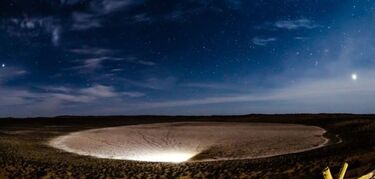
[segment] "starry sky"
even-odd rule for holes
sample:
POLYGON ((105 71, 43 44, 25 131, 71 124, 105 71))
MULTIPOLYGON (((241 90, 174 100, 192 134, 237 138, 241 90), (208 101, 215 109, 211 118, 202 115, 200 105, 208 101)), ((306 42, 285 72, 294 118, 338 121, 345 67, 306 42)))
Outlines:
POLYGON ((374 113, 375 106, 375 1, 369 0, 157 0, 1 0, 0 8, 0 117, 75 115, 217 115, 261 113, 374 113))

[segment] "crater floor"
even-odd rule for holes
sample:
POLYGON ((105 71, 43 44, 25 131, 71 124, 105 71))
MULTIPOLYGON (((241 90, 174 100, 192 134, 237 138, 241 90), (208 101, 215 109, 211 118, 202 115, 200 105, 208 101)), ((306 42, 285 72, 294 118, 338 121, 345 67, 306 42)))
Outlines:
POLYGON ((324 146, 329 140, 322 136, 326 131, 320 127, 292 124, 248 123, 210 122, 178 122, 176 123, 164 123, 133 125, 117 127, 95 129, 72 133, 52 139, 48 144, 54 147, 68 152, 102 158, 156 162, 171 162, 175 163, 193 161, 204 161, 259 158, 298 152, 309 150, 324 146))

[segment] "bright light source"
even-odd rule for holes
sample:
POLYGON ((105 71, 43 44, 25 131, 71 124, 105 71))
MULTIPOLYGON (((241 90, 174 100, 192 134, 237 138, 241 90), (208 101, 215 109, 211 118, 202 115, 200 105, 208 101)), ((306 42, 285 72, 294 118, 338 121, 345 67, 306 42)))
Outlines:
POLYGON ((137 156, 130 156, 125 158, 128 160, 144 161, 153 162, 162 162, 179 163, 187 161, 195 155, 195 154, 190 153, 178 152, 160 152, 162 153, 145 154, 137 156))
POLYGON ((357 80, 357 74, 352 74, 352 80, 355 80, 353 81, 357 80))

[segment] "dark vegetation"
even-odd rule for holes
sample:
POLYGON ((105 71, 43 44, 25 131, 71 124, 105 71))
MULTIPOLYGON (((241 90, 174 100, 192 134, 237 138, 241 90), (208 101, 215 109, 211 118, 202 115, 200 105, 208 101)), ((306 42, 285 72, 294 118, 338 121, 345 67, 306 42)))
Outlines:
POLYGON ((321 178, 321 170, 329 165, 333 174, 337 174, 341 165, 346 160, 349 164, 348 177, 360 176, 371 170, 375 169, 375 116, 369 115, 327 114, 314 115, 306 114, 296 115, 258 115, 234 116, 188 117, 145 116, 129 117, 120 116, 102 117, 70 117, 15 119, 0 119, 0 178, 253 178, 321 178), (261 159, 174 164, 158 163, 153 163, 100 159, 67 153, 47 146, 46 142, 53 137, 75 131, 94 128, 146 123, 167 122, 174 121, 212 121, 265 122, 290 123, 320 126, 328 131, 327 137, 331 139, 330 145, 315 150, 299 153, 261 159))

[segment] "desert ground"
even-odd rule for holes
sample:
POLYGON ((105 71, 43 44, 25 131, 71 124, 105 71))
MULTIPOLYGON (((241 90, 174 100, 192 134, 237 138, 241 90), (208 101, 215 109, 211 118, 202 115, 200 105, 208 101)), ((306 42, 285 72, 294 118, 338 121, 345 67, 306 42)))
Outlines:
POLYGON ((375 116, 369 115, 329 114, 299 114, 297 115, 256 115, 234 116, 182 116, 178 117, 170 116, 128 116, 82 117, 66 116, 51 118, 0 119, 0 178, 229 178, 322 178, 321 172, 326 166, 330 167, 333 174, 337 174, 343 161, 349 162, 347 178, 357 177, 375 169, 375 116), (149 152, 140 155, 150 157, 145 154, 163 151, 170 146, 180 146, 173 149, 179 151, 182 147, 198 153, 184 158, 181 163, 139 161, 139 158, 120 158, 140 147, 149 152), (110 142, 112 154, 102 153, 103 142, 110 142), (134 143, 124 150, 123 142, 134 143), (118 137, 108 138, 108 132, 118 137), (76 140, 83 137, 96 137, 83 140, 76 140), (186 138, 189 133, 196 137, 186 138), (198 135, 205 135, 201 139, 198 135))
POLYGON ((206 161, 245 159, 252 159, 311 150, 325 145, 329 141, 324 136, 325 130, 321 128, 313 126, 286 124, 249 123, 213 122, 179 122, 177 123, 163 123, 136 125, 88 130, 74 133, 58 137, 50 141, 51 146, 70 152, 85 155, 102 158, 117 159, 140 161, 163 162, 206 161))

